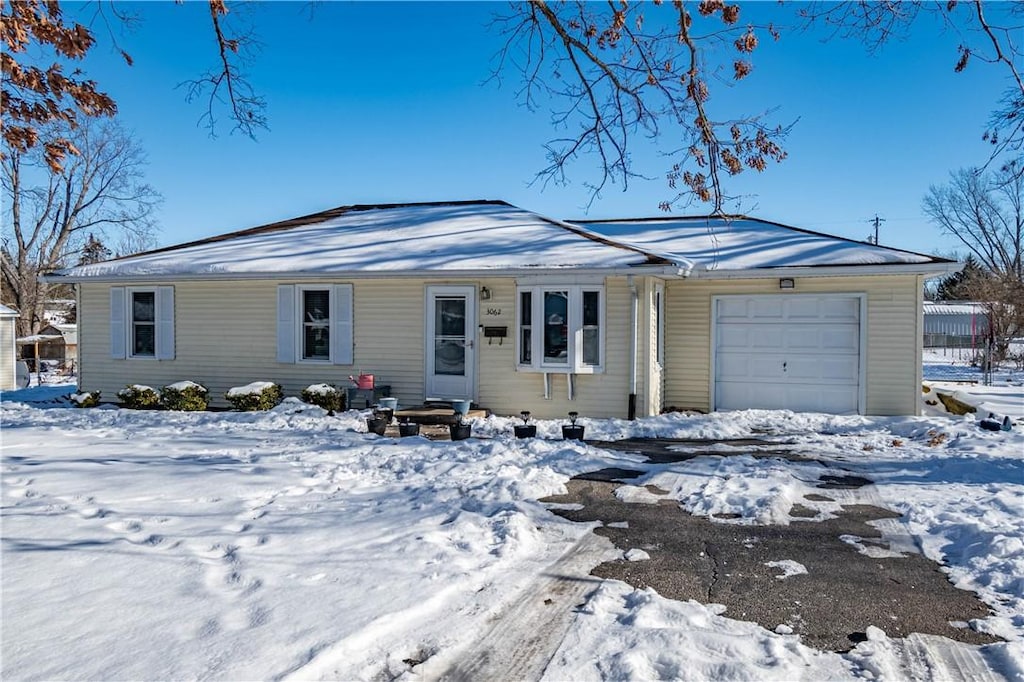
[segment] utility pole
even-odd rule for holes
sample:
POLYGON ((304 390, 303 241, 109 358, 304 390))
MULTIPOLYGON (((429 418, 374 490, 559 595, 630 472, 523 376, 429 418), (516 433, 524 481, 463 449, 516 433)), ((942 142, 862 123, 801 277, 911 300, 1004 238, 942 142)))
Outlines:
POLYGON ((876 214, 874 218, 866 222, 873 223, 874 227, 874 233, 873 244, 878 246, 879 242, 879 229, 880 223, 885 222, 885 219, 880 217, 876 214))

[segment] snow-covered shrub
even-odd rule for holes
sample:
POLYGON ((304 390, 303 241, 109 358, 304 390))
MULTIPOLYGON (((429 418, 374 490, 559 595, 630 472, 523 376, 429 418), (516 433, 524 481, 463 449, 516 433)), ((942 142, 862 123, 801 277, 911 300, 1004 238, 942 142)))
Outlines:
POLYGON ((133 385, 128 385, 117 394, 122 406, 131 409, 153 409, 159 407, 160 403, 160 396, 158 392, 149 386, 135 384, 133 385))
POLYGON ((163 387, 161 396, 163 404, 168 410, 185 411, 203 411, 207 409, 208 403, 208 390, 200 384, 186 380, 163 387))
POLYGON ((94 391, 90 392, 84 391, 80 392, 72 393, 69 397, 71 401, 76 407, 83 408, 89 408, 98 406, 100 404, 101 392, 99 391, 94 391))
POLYGON ((247 385, 229 389, 225 397, 238 411, 255 411, 272 409, 283 401, 283 393, 280 385, 270 382, 254 382, 247 385))
POLYGON ((316 384, 309 386, 301 391, 300 397, 303 402, 315 405, 329 411, 343 411, 346 406, 346 394, 342 389, 326 384, 316 384))

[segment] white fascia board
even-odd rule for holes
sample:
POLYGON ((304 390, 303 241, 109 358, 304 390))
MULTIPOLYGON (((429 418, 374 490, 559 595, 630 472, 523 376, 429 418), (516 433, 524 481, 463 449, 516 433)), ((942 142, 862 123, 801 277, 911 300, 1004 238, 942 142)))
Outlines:
POLYGON ((927 277, 945 276, 962 270, 963 263, 949 262, 951 263, 880 264, 840 266, 792 267, 761 269, 713 270, 698 269, 691 272, 689 276, 695 279, 768 279, 802 277, 835 277, 897 275, 923 275, 927 277))
POLYGON ((685 277, 688 273, 687 269, 672 265, 638 265, 632 266, 601 268, 581 268, 568 266, 561 268, 525 268, 462 270, 330 271, 311 272, 205 273, 166 273, 83 276, 39 275, 40 280, 48 284, 148 282, 220 281, 255 280, 286 280, 291 281, 314 280, 358 280, 381 279, 476 279, 533 276, 597 275, 602 276, 649 275, 667 277, 685 277))

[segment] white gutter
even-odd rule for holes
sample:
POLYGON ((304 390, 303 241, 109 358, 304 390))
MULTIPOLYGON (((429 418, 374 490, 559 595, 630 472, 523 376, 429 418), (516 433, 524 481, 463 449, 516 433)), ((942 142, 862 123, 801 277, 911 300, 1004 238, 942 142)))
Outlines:
POLYGON ((633 266, 615 266, 604 268, 581 268, 572 266, 548 268, 523 268, 460 270, 423 270, 329 271, 307 272, 282 271, 260 272, 177 272, 76 275, 45 274, 38 277, 40 281, 51 284, 190 281, 255 280, 282 280, 391 279, 425 278, 434 279, 466 279, 525 276, 563 276, 570 275, 629 276, 640 273, 669 278, 679 278, 687 276, 687 270, 675 265, 637 265, 633 266))
POLYGON ((765 268, 726 270, 712 270, 694 269, 689 276, 695 279, 771 279, 783 277, 821 277, 893 275, 905 274, 921 275, 930 277, 948 275, 962 270, 964 264, 955 262, 938 262, 934 263, 915 263, 816 266, 765 268))

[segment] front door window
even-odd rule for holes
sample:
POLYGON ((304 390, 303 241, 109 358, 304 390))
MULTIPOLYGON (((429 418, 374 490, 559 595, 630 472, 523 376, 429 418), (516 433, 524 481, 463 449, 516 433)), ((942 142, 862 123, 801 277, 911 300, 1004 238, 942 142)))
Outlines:
POLYGON ((434 374, 453 376, 464 376, 466 371, 466 297, 436 297, 435 301, 434 374))

